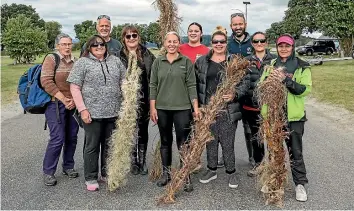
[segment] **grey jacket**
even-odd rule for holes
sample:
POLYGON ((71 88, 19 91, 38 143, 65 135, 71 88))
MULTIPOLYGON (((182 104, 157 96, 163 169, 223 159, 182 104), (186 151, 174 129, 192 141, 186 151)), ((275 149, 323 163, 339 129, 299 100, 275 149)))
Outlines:
POLYGON ((89 57, 82 57, 75 63, 71 72, 67 80, 69 82, 80 86, 84 103, 90 113, 92 119, 97 119, 117 117, 122 99, 121 94, 121 81, 125 75, 126 69, 118 57, 111 55, 107 55, 103 61, 100 61, 90 53, 89 57))

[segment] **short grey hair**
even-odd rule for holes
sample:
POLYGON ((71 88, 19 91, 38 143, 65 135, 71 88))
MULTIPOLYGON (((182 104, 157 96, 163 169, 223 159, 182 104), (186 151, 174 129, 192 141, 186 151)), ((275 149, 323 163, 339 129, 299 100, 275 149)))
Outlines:
POLYGON ((58 34, 55 40, 55 45, 58 45, 61 39, 64 38, 68 38, 72 40, 72 39, 69 35, 64 33, 60 33, 59 36, 58 34))

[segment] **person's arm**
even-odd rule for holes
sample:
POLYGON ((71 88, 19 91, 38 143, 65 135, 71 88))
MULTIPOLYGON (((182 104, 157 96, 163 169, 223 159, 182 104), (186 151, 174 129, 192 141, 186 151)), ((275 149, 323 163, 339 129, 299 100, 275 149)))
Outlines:
POLYGON ((287 75, 283 81, 289 92, 295 95, 301 96, 305 96, 310 93, 312 88, 312 84, 311 71, 309 67, 307 67, 300 71, 303 71, 299 80, 299 82, 297 82, 293 80, 289 77, 287 75))
POLYGON ((155 60, 152 65, 150 80, 149 89, 150 87, 150 100, 156 100, 157 94, 158 78, 158 60, 155 60))
POLYGON ((41 84, 43 88, 49 95, 53 96, 62 102, 65 102, 65 98, 64 94, 60 91, 56 84, 54 80, 55 76, 54 74, 55 70, 55 65, 56 65, 54 56, 52 55, 48 55, 45 59, 43 63, 42 68, 40 80, 41 84))
POLYGON ((81 90, 81 87, 75 84, 70 84, 70 91, 73 97, 73 99, 75 103, 77 110, 78 110, 80 114, 82 111, 87 109, 84 103, 81 90))
POLYGON ((196 73, 194 67, 194 66, 190 60, 188 59, 186 64, 187 68, 186 85, 188 93, 190 100, 192 103, 192 110, 197 114, 195 115, 199 115, 198 102, 198 98, 196 84, 196 73))

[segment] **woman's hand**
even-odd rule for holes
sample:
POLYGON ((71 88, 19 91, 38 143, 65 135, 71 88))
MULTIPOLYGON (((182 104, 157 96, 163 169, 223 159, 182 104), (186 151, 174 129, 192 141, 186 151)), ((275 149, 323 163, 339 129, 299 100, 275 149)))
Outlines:
POLYGON ((201 120, 202 116, 201 111, 200 113, 199 108, 194 108, 193 117, 195 121, 200 120, 201 120))
POLYGON ((235 96, 232 94, 226 94, 228 95, 223 95, 222 98, 227 102, 229 102, 233 100, 235 96))
POLYGON ((155 108, 151 108, 150 111, 150 118, 156 125, 158 120, 157 110, 155 108))
POLYGON ((75 104, 73 99, 67 98, 65 97, 63 101, 62 101, 65 106, 66 109, 71 110, 75 108, 75 104))
POLYGON ((84 122, 84 123, 89 124, 93 121, 92 120, 90 114, 87 109, 84 110, 80 112, 81 117, 84 122))

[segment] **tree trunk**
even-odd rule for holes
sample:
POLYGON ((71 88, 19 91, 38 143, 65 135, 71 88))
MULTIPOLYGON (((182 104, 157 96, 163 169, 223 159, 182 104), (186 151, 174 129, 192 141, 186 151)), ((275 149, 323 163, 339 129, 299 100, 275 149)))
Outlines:
POLYGON ((344 38, 340 39, 340 43, 341 49, 344 53, 345 58, 346 57, 350 57, 351 56, 352 46, 353 46, 352 39, 351 37, 347 38, 344 38))

